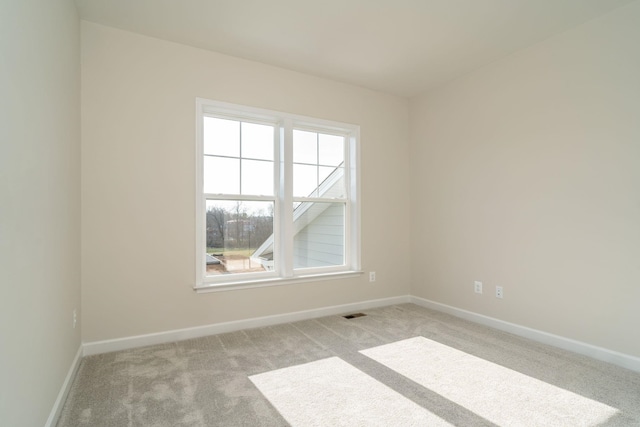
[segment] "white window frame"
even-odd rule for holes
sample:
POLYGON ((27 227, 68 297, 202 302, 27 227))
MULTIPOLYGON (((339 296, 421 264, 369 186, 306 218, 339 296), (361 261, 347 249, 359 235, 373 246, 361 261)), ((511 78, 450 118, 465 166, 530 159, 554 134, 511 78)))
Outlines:
POLYGON ((196 98, 196 172, 195 195, 196 221, 195 258, 196 282, 194 289, 199 292, 206 292, 306 282, 355 276, 361 274, 360 267, 360 203, 359 150, 360 128, 356 125, 320 119, 200 98, 196 98), (274 197, 204 194, 204 161, 203 122, 206 115, 247 121, 272 124, 275 128, 274 179, 274 197), (274 271, 254 273, 240 273, 206 276, 206 201, 211 199, 222 200, 261 200, 274 201, 274 258, 277 266, 274 271), (346 199, 305 198, 293 197, 293 129, 345 136, 345 157, 344 172, 346 192, 346 199), (293 207, 294 200, 299 201, 345 203, 345 220, 344 265, 336 266, 293 269, 293 207))

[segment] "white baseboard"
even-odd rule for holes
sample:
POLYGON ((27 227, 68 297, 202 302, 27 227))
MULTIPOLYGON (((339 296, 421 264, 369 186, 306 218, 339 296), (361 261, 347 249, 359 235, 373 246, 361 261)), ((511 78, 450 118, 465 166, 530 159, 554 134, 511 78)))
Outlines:
POLYGON ((410 296, 400 296, 387 298, 301 311, 242 320, 214 324, 196 327, 128 337, 117 339, 84 343, 83 347, 85 356, 110 352, 189 339, 246 329, 298 321, 368 309, 390 305, 406 303, 410 302, 410 296))
POLYGON ((556 335, 519 325, 436 302, 418 297, 410 296, 410 302, 423 307, 450 314, 454 316, 533 340, 542 343, 546 344, 587 356, 599 360, 617 365, 632 370, 640 372, 640 358, 556 335))
POLYGON ((83 351, 83 346, 80 345, 71 365, 64 382, 59 392, 49 416, 45 424, 45 427, 54 427, 57 423, 62 411, 62 409, 70 390, 82 359, 83 351))
MULTIPOLYGON (((104 353, 195 338, 246 329, 298 321, 339 314, 396 304, 411 303, 445 313, 477 323, 533 340, 584 355, 629 369, 640 372, 640 358, 607 349, 501 320, 418 297, 408 295, 314 309, 221 323, 110 340, 84 343, 82 347, 84 356, 104 353)), ((79 361, 77 356, 73 366, 75 370, 79 361)))

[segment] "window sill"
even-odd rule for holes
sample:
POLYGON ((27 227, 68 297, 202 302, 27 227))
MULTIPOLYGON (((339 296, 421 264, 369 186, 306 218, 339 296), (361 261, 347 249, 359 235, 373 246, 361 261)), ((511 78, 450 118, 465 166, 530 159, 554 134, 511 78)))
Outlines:
POLYGON ((360 276, 365 272, 359 271, 345 271, 332 273, 314 274, 289 278, 271 278, 267 279, 246 281, 202 284, 193 288, 198 293, 205 293, 226 291, 257 288, 272 286, 277 286, 328 280, 342 279, 360 276))

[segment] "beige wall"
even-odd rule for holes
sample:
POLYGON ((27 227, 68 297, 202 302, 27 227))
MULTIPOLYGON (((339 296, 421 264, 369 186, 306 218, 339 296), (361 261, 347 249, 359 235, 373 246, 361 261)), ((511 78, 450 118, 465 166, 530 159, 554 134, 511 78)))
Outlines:
POLYGON ((410 282, 408 192, 408 100, 359 88, 85 22, 82 26, 82 220, 83 341, 88 342, 116 338, 408 294, 410 282), (195 97, 201 97, 361 125, 363 270, 377 270, 377 283, 369 284, 368 277, 205 294, 194 293, 194 173, 195 97))
POLYGON ((413 295, 640 357, 638 330, 640 320, 640 164, 640 1, 477 71, 433 93, 414 99, 411 105, 412 231, 413 295), (482 280, 486 291, 481 297, 473 293, 473 280, 482 280), (504 287, 504 300, 494 298, 496 284, 504 287))
POLYGON ((73 1, 8 1, 0 3, 0 324, 0 426, 44 426, 80 345, 80 328, 72 329, 72 310, 80 307, 80 62, 80 44, 79 21, 73 1))

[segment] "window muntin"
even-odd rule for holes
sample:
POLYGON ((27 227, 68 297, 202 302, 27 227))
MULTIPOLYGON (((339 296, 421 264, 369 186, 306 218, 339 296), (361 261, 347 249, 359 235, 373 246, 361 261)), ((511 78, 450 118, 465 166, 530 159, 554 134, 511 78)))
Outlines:
POLYGON ((329 273, 358 271, 359 265, 359 235, 357 191, 357 156, 358 128, 355 126, 198 99, 197 185, 197 253, 205 253, 196 262, 198 287, 245 283, 313 276, 329 273))
MULTIPOLYGON (((345 155, 345 136, 322 133, 299 129, 293 129, 293 197, 323 197, 323 192, 328 190, 323 184, 332 174, 344 167, 345 155)), ((344 185, 341 196, 335 196, 338 190, 334 189, 331 197, 344 197, 344 185)))
POLYGON ((270 125, 210 116, 205 116, 203 120, 204 192, 211 194, 274 195, 274 125, 270 125))

